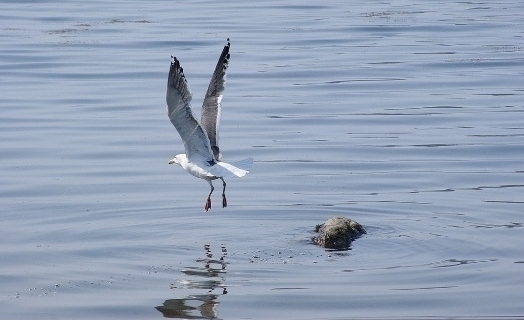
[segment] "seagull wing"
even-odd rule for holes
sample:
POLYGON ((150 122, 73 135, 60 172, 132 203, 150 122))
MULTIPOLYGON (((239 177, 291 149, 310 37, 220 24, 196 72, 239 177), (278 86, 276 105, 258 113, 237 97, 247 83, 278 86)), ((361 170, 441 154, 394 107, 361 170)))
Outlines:
POLYGON ((219 160, 220 155, 218 143, 218 137, 221 112, 221 102, 225 86, 226 76, 226 69, 228 68, 230 55, 229 53, 230 45, 229 38, 227 43, 224 47, 213 74, 204 99, 201 116, 201 125, 207 134, 213 154, 215 160, 219 160))
POLYGON ((167 83, 167 92, 166 97, 168 117, 178 132, 182 139, 187 157, 190 162, 200 162, 207 161, 210 165, 214 164, 214 157, 208 137, 206 133, 197 121, 194 116, 191 109, 190 104, 192 96, 181 66, 177 58, 172 56, 172 60, 167 83))

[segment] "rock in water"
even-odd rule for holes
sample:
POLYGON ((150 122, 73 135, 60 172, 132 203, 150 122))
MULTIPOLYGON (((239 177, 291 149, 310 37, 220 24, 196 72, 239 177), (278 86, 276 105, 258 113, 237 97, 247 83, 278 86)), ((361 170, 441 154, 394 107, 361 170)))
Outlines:
POLYGON ((322 224, 316 225, 315 230, 318 234, 312 240, 314 244, 331 249, 347 249, 353 240, 366 233, 365 229, 357 222, 344 217, 332 217, 322 224))

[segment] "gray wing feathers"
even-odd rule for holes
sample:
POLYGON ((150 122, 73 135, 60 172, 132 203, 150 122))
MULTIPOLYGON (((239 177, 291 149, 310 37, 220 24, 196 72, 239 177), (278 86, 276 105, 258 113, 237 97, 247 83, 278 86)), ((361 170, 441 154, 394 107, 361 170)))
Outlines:
POLYGON ((210 144, 206 134, 195 118, 190 107, 190 103, 192 96, 182 69, 179 62, 176 57, 172 57, 173 61, 171 63, 167 85, 167 93, 166 98, 168 115, 170 120, 180 135, 183 141, 186 155, 190 161, 207 161, 211 163, 214 159, 210 144))
POLYGON ((221 55, 216 66, 207 90, 202 107, 201 122, 200 122, 208 137, 213 154, 215 160, 219 160, 220 155, 218 143, 218 136, 221 113, 221 106, 222 94, 225 88, 226 70, 228 68, 230 56, 229 52, 230 46, 229 38, 227 43, 224 47, 221 55))

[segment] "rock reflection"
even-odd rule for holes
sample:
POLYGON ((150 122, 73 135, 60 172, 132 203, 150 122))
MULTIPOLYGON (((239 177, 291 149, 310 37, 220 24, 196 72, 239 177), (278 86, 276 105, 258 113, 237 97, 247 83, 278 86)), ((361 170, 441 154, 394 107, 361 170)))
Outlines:
POLYGON ((210 244, 204 246, 205 258, 196 260, 196 262, 202 263, 203 266, 189 267, 180 271, 190 278, 180 280, 171 285, 171 289, 188 289, 207 290, 203 293, 186 295, 184 298, 174 299, 168 299, 160 306, 154 307, 165 316, 163 317, 170 318, 201 319, 218 319, 217 306, 219 303, 218 299, 219 295, 227 294, 227 290, 224 284, 227 263, 224 261, 227 254, 226 246, 222 245, 220 259, 214 259, 210 244), (221 291, 219 294, 214 291, 221 291))

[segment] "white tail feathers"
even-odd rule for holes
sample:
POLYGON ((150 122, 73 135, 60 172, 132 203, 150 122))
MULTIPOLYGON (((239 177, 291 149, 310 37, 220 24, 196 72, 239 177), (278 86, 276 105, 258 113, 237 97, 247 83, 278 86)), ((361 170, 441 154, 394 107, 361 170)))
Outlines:
POLYGON ((230 164, 225 162, 219 162, 215 165, 210 170, 212 174, 218 177, 229 176, 233 175, 237 177, 242 177, 246 175, 252 167, 253 163, 253 158, 249 158, 236 162, 234 164, 230 164))
POLYGON ((254 159, 251 157, 243 160, 232 163, 234 166, 242 169, 248 172, 252 169, 254 159))

